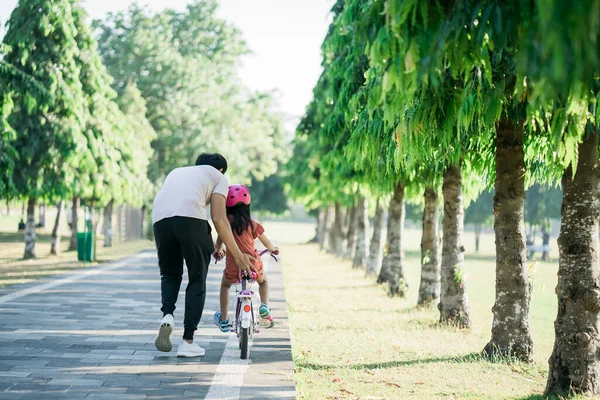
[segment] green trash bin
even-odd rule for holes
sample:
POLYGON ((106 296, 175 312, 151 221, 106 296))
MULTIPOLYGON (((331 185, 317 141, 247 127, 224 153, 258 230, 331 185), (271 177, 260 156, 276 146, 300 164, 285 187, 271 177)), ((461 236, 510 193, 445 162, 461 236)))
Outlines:
POLYGON ((94 258, 94 248, 93 244, 94 240, 94 236, 93 232, 77 232, 77 244, 78 260, 81 261, 91 262, 94 258))

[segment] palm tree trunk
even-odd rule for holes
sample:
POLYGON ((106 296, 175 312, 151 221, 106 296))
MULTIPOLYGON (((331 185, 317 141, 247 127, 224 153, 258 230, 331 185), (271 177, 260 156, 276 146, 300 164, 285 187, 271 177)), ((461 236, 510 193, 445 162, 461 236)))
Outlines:
POLYGON ((112 198, 109 203, 104 207, 104 247, 112 247, 112 220, 114 201, 112 198))
POLYGON ((368 256, 368 243, 367 241, 369 225, 368 212, 368 206, 367 199, 361 196, 357 201, 356 222, 356 234, 357 234, 355 255, 353 261, 353 268, 367 269, 366 267, 368 256))
POLYGON ((549 362, 550 366, 545 395, 569 396, 572 392, 596 397, 600 395, 600 339, 598 333, 600 322, 600 295, 599 280, 600 272, 597 246, 599 214, 596 192, 599 183, 598 172, 598 133, 594 130, 579 146, 579 155, 576 173, 574 177, 572 167, 567 168, 562 177, 563 197, 561 216, 561 230, 558 240, 559 256, 558 284, 556 290, 558 301, 558 312, 555 324, 555 340, 553 352, 549 362))
POLYGON ((349 212, 347 234, 346 245, 345 258, 349 259, 353 259, 356 248, 356 228, 357 222, 356 218, 357 214, 357 207, 358 206, 354 205, 350 208, 349 212))
POLYGON ((523 138, 523 125, 509 120, 503 120, 497 124, 496 143, 496 174, 494 204, 494 225, 496 248, 496 301, 492 309, 494 316, 491 341, 484 347, 484 353, 490 356, 495 355, 503 357, 512 356, 527 363, 531 360, 533 343, 531 337, 529 323, 530 287, 526 262, 525 228, 524 221, 525 186, 525 172, 523 138))
POLYGON ((383 244, 382 239, 384 224, 384 217, 385 211, 381 203, 380 199, 377 199, 374 220, 373 232, 370 244, 369 255, 366 274, 370 276, 376 276, 382 262, 382 256, 383 244))
POLYGON ((54 225, 52 232, 51 246, 50 255, 59 255, 61 251, 60 223, 60 219, 63 205, 63 200, 60 200, 57 206, 57 213, 54 225))
POLYGON ((334 221, 331 229, 330 230, 330 248, 329 252, 334 254, 342 258, 344 254, 344 243, 343 230, 344 216, 342 208, 339 203, 335 203, 334 210, 334 221))
POLYGON ((78 219, 79 197, 74 196, 72 202, 72 222, 71 235, 70 240, 69 251, 77 250, 77 239, 78 219))
POLYGON ((429 187, 425 189, 422 229, 421 250, 421 260, 422 264, 421 277, 418 300, 418 306, 423 307, 438 303, 440 296, 440 274, 439 245, 440 239, 439 235, 438 196, 436 192, 433 188, 429 187))
POLYGON ((402 239, 405 220, 405 187, 402 183, 398 183, 396 187, 390 204, 388 222, 388 252, 382 263, 382 270, 386 269, 388 275, 389 293, 390 296, 396 296, 405 297, 408 287, 403 272, 403 260, 402 239))
POLYGON ((464 226, 464 211, 462 203, 462 172, 460 166, 448 166, 443 174, 443 196, 444 204, 441 279, 441 297, 438 306, 440 313, 440 322, 454 324, 463 328, 470 328, 471 324, 470 317, 470 312, 466 290, 466 285, 464 273, 464 248, 463 244, 464 226))
POLYGON ((35 258, 36 256, 35 250, 36 240, 36 234, 35 227, 36 229, 35 218, 35 211, 36 199, 33 197, 29 197, 28 201, 27 210, 27 220, 25 234, 25 243, 24 258, 27 259, 35 258))

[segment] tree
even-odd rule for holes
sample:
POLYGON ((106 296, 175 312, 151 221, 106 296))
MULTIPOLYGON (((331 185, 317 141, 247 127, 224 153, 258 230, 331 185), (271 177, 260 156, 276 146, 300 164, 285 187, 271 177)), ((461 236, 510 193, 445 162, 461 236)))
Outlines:
POLYGON ((368 210, 368 202, 366 198, 361 196, 357 199, 356 224, 357 237, 356 242, 356 248, 352 266, 354 268, 358 268, 366 270, 369 255, 368 236, 369 227, 368 210))
POLYGON ((426 188, 424 194, 424 206, 422 220, 421 259, 421 276, 418 301, 417 305, 423 307, 438 303, 440 296, 440 273, 439 250, 439 237, 438 194, 432 188, 426 188))
POLYGON ((600 382, 595 373, 599 362, 594 354, 600 344, 600 340, 593 329, 599 318, 600 302, 597 280, 600 269, 598 264, 597 247, 599 212, 597 189, 600 182, 598 178, 598 138, 595 128, 590 128, 588 135, 579 146, 577 171, 574 175, 572 165, 566 169, 562 181, 564 192, 562 207, 561 231, 558 241, 559 245, 560 261, 558 275, 559 279, 556 290, 558 298, 558 313, 555 325, 556 338, 550 361, 550 370, 546 392, 564 395, 579 392, 600 395, 600 382))
MULTIPOLYGON (((0 59, 0 139, 0 169, 6 173, 0 179, 0 198, 6 198, 8 203, 13 197, 18 196, 12 180, 13 171, 18 158, 18 154, 12 146, 15 139, 16 132, 8 123, 8 118, 14 107, 14 103, 11 94, 10 82, 14 81, 18 82, 18 87, 27 87, 34 97, 39 98, 49 97, 50 93, 44 86, 31 75, 26 73, 8 62, 4 59, 0 59)), ((0 53, 5 54, 11 48, 4 43, 0 43, 0 53)))
MULTIPOLYGON (((77 231, 76 218, 77 204, 80 198, 91 208, 109 207, 104 216, 109 219, 115 199, 133 201, 144 192, 142 187, 136 186, 137 181, 146 179, 146 168, 148 164, 148 150, 144 155, 144 149, 149 149, 147 142, 152 139, 145 131, 135 132, 132 128, 116 102, 117 94, 111 87, 112 80, 101 60, 97 50, 97 44, 86 21, 87 15, 77 0, 72 0, 72 12, 77 32, 75 39, 79 50, 75 59, 80 71, 80 79, 85 98, 85 109, 83 121, 85 125, 84 134, 86 138, 86 146, 80 150, 81 157, 76 164, 71 164, 70 169, 74 171, 73 200, 73 227, 71 239, 71 249, 77 248, 76 236, 77 231), (135 163, 142 164, 141 168, 136 168, 135 163), (138 189, 134 192, 127 187, 138 189)), ((144 124, 141 119, 138 125, 144 124)))
POLYGON ((536 85, 528 85, 530 102, 540 112, 532 116, 536 123, 548 132, 553 146, 549 146, 558 156, 553 163, 562 174, 563 201, 561 207, 561 229, 559 237, 559 278, 557 287, 558 309, 555 325, 555 342, 550 361, 546 396, 566 396, 576 393, 591 397, 600 395, 600 382, 597 372, 600 367, 597 351, 600 342, 596 332, 600 317, 600 294, 597 283, 598 271, 597 245, 598 229, 597 177, 598 159, 598 87, 597 80, 600 62, 596 49, 600 33, 598 18, 599 1, 594 1, 575 6, 561 2, 544 3, 536 0, 534 13, 529 20, 521 21, 525 29, 523 49, 519 54, 518 69, 536 85))
POLYGON ((334 208, 334 221, 332 226, 330 230, 330 251, 334 254, 339 257, 343 257, 344 253, 344 236, 343 231, 344 215, 342 207, 340 203, 335 203, 334 208))
POLYGON ((377 199, 373 224, 373 234, 370 242, 369 255, 367 266, 367 275, 376 276, 379 269, 380 269, 382 261, 382 253, 383 245, 382 238, 384 226, 385 212, 381 199, 377 199))
POLYGON ((40 96, 40 91, 34 91, 17 76, 7 81, 10 99, 6 100, 14 106, 6 119, 11 127, 18 130, 12 135, 10 147, 18 158, 13 164, 12 182, 16 194, 28 198, 25 258, 35 257, 35 225, 33 216, 36 200, 41 197, 60 197, 69 191, 71 180, 70 172, 64 165, 78 160, 78 151, 85 141, 79 122, 83 113, 83 98, 78 68, 74 58, 79 54, 75 39, 76 29, 69 0, 58 0, 51 3, 39 0, 20 0, 8 22, 8 30, 3 40, 5 46, 4 60, 44 85, 50 96, 40 96))

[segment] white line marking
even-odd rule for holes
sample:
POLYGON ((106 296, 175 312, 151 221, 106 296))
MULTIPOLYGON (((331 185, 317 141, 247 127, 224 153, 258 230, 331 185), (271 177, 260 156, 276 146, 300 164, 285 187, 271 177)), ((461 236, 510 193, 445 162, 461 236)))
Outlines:
POLYGON ((240 396, 241 388, 243 384, 244 378, 249 366, 249 358, 245 360, 240 359, 240 353, 237 335, 230 334, 219 364, 216 371, 205 399, 208 400, 238 400, 240 396))
POLYGON ((137 259, 148 257, 142 253, 124 259, 113 264, 87 271, 83 273, 74 275, 61 279, 55 280, 28 288, 16 291, 0 297, 0 304, 6 303, 13 300, 32 294, 36 294, 52 288, 77 281, 90 276, 117 269, 133 262, 137 259))
MULTIPOLYGON (((245 375, 249 367, 249 363, 251 350, 251 341, 249 344, 249 354, 248 359, 244 360, 240 359, 239 341, 235 334, 230 334, 223 353, 207 394, 204 400, 239 400, 241 391, 243 384, 245 375)), ((269 258, 263 260, 264 270, 267 272, 271 263, 275 261, 269 258)))

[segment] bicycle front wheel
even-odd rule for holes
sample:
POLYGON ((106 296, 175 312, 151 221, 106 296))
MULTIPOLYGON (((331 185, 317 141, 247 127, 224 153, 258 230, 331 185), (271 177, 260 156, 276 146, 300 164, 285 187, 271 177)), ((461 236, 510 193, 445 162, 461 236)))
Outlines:
POLYGON ((239 338, 240 343, 241 359, 247 359, 248 357, 248 353, 249 329, 251 328, 241 328, 241 330, 239 338))

